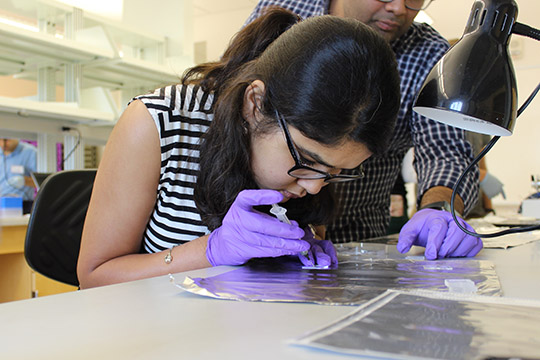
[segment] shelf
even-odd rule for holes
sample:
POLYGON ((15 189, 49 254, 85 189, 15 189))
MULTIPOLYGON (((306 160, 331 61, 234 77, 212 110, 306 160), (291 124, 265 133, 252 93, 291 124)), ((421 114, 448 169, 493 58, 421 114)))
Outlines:
MULTIPOLYGON (((184 65, 161 65, 138 59, 122 58, 116 58, 105 60, 91 62, 82 66, 82 71, 83 75, 81 88, 95 87, 99 86, 113 90, 129 89, 136 88, 143 88, 147 91, 166 85, 178 83, 185 68, 192 66, 188 59, 184 60, 184 65), (176 73, 173 68, 180 69, 176 73)), ((37 70, 33 70, 14 73, 13 76, 18 79, 37 81, 37 70)), ((64 79, 61 66, 58 66, 54 82, 58 85, 64 85, 64 79)), ((0 54, 0 74, 2 69, 2 59, 0 54)))
POLYGON ((0 114, 7 115, 17 115, 20 119, 28 118, 59 122, 69 122, 77 124, 98 125, 110 125, 114 124, 116 120, 114 115, 110 113, 88 109, 79 108, 74 104, 55 102, 41 102, 29 100, 0 97, 0 114))
MULTIPOLYGON (((174 72, 171 66, 156 64, 144 60, 129 58, 121 58, 101 63, 95 66, 90 65, 83 68, 85 81, 89 80, 96 83, 87 82, 87 85, 97 85, 121 88, 125 88, 142 87, 151 90, 160 86, 178 83, 183 71, 178 73, 174 72)), ((186 60, 186 68, 190 65, 186 60)))
MULTIPOLYGON (((125 104, 133 96, 166 85, 178 83, 185 69, 193 66, 192 56, 186 56, 176 42, 169 42, 169 33, 160 36, 150 33, 145 29, 128 26, 53 0, 1 1, 0 16, 6 22, 0 22, 0 75, 35 81, 37 85, 37 93, 25 94, 26 98, 0 97, 0 129, 7 134, 28 134, 36 136, 44 155, 38 158, 38 168, 47 169, 56 164, 50 155, 58 138, 62 138, 64 142, 73 140, 74 136, 62 133, 62 126, 74 127, 81 132, 82 142, 105 143, 125 104), (55 102, 57 86, 64 86, 64 99, 73 103, 55 102), (37 100, 28 100, 30 96, 37 100)), ((76 152, 74 156, 76 169, 82 157, 76 152)))
POLYGON ((0 56, 1 64, 11 64, 15 71, 35 70, 39 66, 57 66, 64 63, 77 63, 81 64, 113 58, 115 52, 90 47, 86 44, 67 39, 59 39, 52 35, 19 28, 12 26, 0 23, 0 56))
MULTIPOLYGON (((100 85, 116 89, 121 88, 139 87, 152 88, 178 82, 181 75, 181 70, 176 73, 171 65, 165 65, 135 58, 116 56, 114 51, 90 47, 86 44, 76 41, 56 38, 52 35, 33 32, 0 23, 0 75, 14 75, 18 78, 37 80, 37 67, 50 67, 60 71, 63 64, 72 63, 82 64, 83 80, 88 77, 88 86, 96 86, 96 81, 100 85)), ((190 59, 186 57, 180 66, 175 66, 182 70, 192 65, 190 59)), ((57 80, 58 85, 63 83, 63 77, 59 76, 57 80)))

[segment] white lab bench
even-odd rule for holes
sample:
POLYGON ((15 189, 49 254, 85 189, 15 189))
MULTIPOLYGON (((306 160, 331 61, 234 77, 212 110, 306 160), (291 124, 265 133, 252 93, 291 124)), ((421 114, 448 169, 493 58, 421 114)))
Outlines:
MULTIPOLYGON (((182 291, 171 283, 167 275, 149 279, 33 299, 0 304, 0 340, 2 357, 8 359, 60 359, 64 358, 89 359, 286 359, 345 359, 342 355, 289 345, 288 341, 348 314, 355 309, 350 306, 333 306, 298 303, 244 302, 206 298, 182 291)), ((540 300, 540 240, 510 249, 484 249, 475 259, 491 260, 496 266, 504 296, 540 300)), ((179 281, 185 276, 206 277, 229 271, 235 267, 217 267, 173 275, 179 281)), ((369 244, 394 249, 390 245, 369 244)), ((420 254, 422 249, 414 249, 412 253, 420 254)))

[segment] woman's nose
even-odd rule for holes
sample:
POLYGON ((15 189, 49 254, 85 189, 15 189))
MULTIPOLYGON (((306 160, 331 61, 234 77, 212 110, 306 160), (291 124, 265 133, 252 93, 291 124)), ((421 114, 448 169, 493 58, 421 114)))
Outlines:
POLYGON ((298 185, 302 186, 309 194, 314 195, 315 195, 320 192, 320 190, 325 186, 329 184, 323 180, 325 179, 298 179, 297 181, 298 185))

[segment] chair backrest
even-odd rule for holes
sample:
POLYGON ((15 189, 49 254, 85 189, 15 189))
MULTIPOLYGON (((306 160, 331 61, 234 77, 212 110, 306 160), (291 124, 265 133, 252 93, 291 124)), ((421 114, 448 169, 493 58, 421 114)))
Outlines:
POLYGON ((60 171, 49 176, 42 185, 35 198, 31 213, 25 240, 25 258, 31 268, 43 275, 58 281, 75 286, 79 285, 76 270, 83 226, 96 173, 94 169, 60 171))

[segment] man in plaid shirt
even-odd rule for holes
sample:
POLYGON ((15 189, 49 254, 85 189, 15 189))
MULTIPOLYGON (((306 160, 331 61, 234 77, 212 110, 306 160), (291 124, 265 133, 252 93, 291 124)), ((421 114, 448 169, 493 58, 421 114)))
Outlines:
MULTIPOLYGON (((419 10, 427 8, 431 0, 260 0, 247 22, 251 21, 261 14, 267 6, 278 6, 291 10, 303 18, 328 14, 337 16, 355 18, 365 23, 389 41, 395 53, 401 80, 401 105, 395 130, 387 153, 383 156, 372 157, 363 164, 366 177, 356 181, 335 184, 340 204, 340 214, 334 223, 328 226, 326 237, 336 242, 350 242, 385 235, 390 218, 389 211, 391 190, 401 169, 402 158, 410 147, 414 146, 415 154, 414 166, 418 176, 417 208, 421 208, 402 229, 397 249, 406 253, 412 245, 426 246, 425 257, 431 259, 453 256, 474 256, 482 249, 481 239, 466 234, 457 227, 447 210, 454 184, 473 158, 473 150, 463 131, 423 117, 412 111, 412 107, 417 93, 430 70, 448 49, 448 43, 438 32, 428 25, 413 22, 419 10)), ((476 201, 478 192, 478 168, 476 167, 462 182, 455 200, 455 211, 466 215, 476 201)), ((463 221, 464 226, 474 230, 463 221)))

